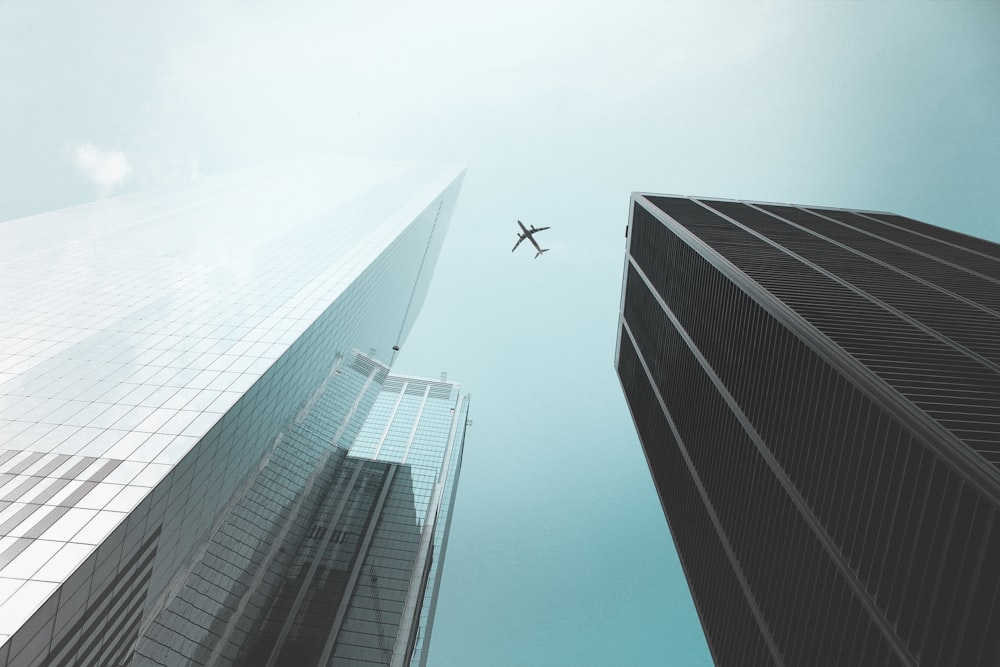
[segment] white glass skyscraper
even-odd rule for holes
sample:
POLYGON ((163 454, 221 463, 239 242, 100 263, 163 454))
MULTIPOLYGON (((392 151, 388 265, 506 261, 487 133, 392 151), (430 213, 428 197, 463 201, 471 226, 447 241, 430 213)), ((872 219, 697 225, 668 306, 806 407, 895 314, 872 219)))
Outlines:
MULTIPOLYGON (((388 418, 386 442, 363 463, 347 450, 358 449, 384 394, 396 386, 387 369, 420 308, 462 178, 459 168, 309 157, 204 179, 188 187, 126 196, 0 224, 0 665, 287 664, 280 651, 296 649, 316 618, 327 625, 319 657, 347 648, 355 603, 382 575, 374 558, 389 557, 378 540, 385 522, 375 515, 368 541, 343 527, 369 492, 358 480, 371 477, 377 506, 394 508, 409 479, 413 510, 404 532, 426 548, 422 568, 403 600, 418 618, 432 607, 422 596, 436 575, 443 531, 458 469, 448 472, 460 459, 467 404, 452 385, 441 384, 452 420, 428 463, 416 435, 432 425, 417 420, 403 460, 388 418), (310 600, 323 585, 349 599, 329 620, 310 600), (347 575, 337 573, 330 543, 340 550, 354 549, 347 575), (443 486, 429 488, 421 465, 437 466, 443 486), (269 650, 256 640, 285 615, 269 650), (358 471, 367 465, 384 467, 383 479, 358 471), (297 576, 301 585, 283 611, 297 576)), ((420 659, 423 632, 401 611, 372 616, 384 629, 375 651, 393 665, 420 659), (397 651, 399 627, 409 633, 397 651)))

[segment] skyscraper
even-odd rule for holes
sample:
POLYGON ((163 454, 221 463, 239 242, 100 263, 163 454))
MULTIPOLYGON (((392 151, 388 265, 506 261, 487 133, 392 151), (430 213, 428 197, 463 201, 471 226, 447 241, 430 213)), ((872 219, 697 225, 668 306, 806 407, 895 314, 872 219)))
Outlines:
POLYGON ((425 665, 435 592, 447 541, 447 528, 460 466, 469 401, 454 383, 388 375, 388 368, 358 352, 337 365, 328 379, 297 416, 286 438, 213 535, 206 551, 140 638, 133 664, 233 664, 245 667, 271 665, 425 665), (297 496, 276 504, 273 499, 285 489, 298 490, 297 496))
POLYGON ((0 665, 275 664, 282 656, 313 651, 325 626, 318 656, 341 651, 344 665, 367 654, 364 633, 374 626, 376 664, 406 664, 422 655, 461 453, 467 404, 453 384, 390 377, 387 370, 420 309, 462 178, 458 168, 310 157, 204 179, 187 187, 126 196, 0 224, 0 606, 0 665), (424 401, 384 415, 378 411, 398 385, 424 401), (380 451, 363 451, 367 430, 383 428, 380 451), (340 599, 332 617, 314 598, 340 599), (400 430, 408 428, 407 449, 399 453, 400 430), (275 626, 279 630, 269 649, 262 643, 275 626))
POLYGON ((714 660, 724 665, 991 665, 1000 662, 1000 282, 1000 246, 893 214, 637 194, 632 197, 616 365, 714 660))

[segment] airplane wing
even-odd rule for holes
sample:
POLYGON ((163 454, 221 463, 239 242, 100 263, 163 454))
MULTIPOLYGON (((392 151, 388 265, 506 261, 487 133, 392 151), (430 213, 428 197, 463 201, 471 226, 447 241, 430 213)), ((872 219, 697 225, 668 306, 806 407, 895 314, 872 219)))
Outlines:
POLYGON ((516 249, 525 238, 527 238, 526 236, 522 235, 520 235, 512 250, 513 253, 516 249))
POLYGON ((534 233, 550 229, 550 227, 535 228, 533 225, 530 232, 534 233))

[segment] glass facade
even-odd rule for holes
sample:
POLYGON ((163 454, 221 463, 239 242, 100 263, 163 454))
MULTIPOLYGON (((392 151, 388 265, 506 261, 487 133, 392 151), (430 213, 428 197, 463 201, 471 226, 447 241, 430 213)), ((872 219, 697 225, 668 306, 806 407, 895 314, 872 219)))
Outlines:
POLYGON ((713 655, 718 664, 849 665, 996 664, 1000 657, 1000 524, 1000 478, 998 474, 1000 371, 995 351, 1000 322, 1000 246, 888 214, 637 194, 633 196, 616 366, 713 655))
MULTIPOLYGON (((248 633, 274 615, 320 514, 342 489, 344 471, 358 458, 347 455, 388 380, 388 367, 420 308, 461 182, 461 170, 446 166, 305 158, 203 179, 188 187, 135 194, 0 224, 0 532, 0 665, 228 664, 255 655, 248 633)), ((370 466, 396 466, 393 480, 417 479, 400 461, 375 458, 370 466)), ((389 506, 407 502, 400 491, 387 495, 389 506)))

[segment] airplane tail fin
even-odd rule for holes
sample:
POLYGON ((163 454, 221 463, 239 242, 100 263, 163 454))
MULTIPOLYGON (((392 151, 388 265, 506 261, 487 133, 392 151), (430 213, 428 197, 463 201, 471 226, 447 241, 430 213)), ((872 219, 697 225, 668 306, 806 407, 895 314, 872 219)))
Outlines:
POLYGON ((551 249, 540 249, 539 252, 536 253, 535 258, 537 258, 542 255, 542 253, 548 252, 551 249))

